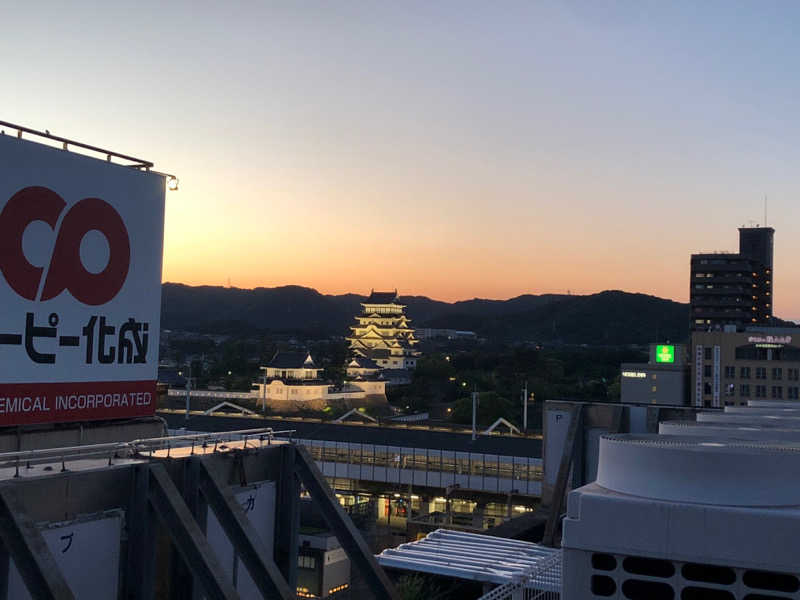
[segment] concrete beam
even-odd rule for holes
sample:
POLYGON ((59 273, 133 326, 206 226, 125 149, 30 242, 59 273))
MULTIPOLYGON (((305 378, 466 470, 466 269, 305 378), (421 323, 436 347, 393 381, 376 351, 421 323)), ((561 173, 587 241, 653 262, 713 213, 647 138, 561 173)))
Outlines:
POLYGON ((545 527, 542 543, 548 546, 552 546, 554 542, 556 533, 560 519, 570 473, 572 467, 579 438, 583 436, 583 412, 584 406, 581 402, 571 406, 572 413, 570 423, 565 440, 557 477, 554 488, 552 502, 549 508, 550 512, 545 527))
POLYGON ((145 464, 133 465, 132 492, 126 517, 130 530, 137 534, 129 536, 125 583, 126 599, 133 600, 152 600, 154 596, 155 566, 155 515, 152 508, 147 500, 150 476, 149 471, 149 465, 145 464))
POLYGON ((301 481, 312 497, 327 523, 350 559, 351 563, 360 573, 375 597, 388 600, 399 600, 399 596, 385 573, 378 563, 359 532, 342 508, 313 459, 304 447, 296 447, 296 458, 295 467, 301 481))
MULTIPOLYGON (((39 530, 28 516, 23 505, 19 501, 11 488, 13 484, 0 486, 0 540, 15 564, 31 596, 39 600, 73 600, 74 596, 39 530)), ((4 579, 7 585, 8 579, 4 579)))
POLYGON ((234 548, 246 567, 248 572, 264 598, 280 598, 284 600, 293 600, 295 595, 273 561, 267 558, 266 549, 250 521, 226 484, 221 481, 209 466, 206 460, 193 457, 192 461, 198 468, 199 486, 208 504, 212 509, 234 548))
POLYGON ((274 543, 274 553, 275 561, 291 590, 297 588, 298 552, 300 519, 300 483, 295 473, 295 460, 296 446, 288 444, 280 447, 281 457, 280 474, 277 480, 276 501, 277 509, 274 543))
POLYGON ((150 483, 148 493, 149 501, 168 533, 184 562, 200 585, 209 600, 239 600, 239 596, 232 585, 178 490, 162 464, 151 464, 150 469, 150 483))

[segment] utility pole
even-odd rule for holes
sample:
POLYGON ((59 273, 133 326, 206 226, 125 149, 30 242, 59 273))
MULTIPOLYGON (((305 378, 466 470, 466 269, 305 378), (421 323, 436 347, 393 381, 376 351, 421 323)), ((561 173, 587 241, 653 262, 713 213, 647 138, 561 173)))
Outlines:
POLYGON ((188 369, 188 374, 186 386, 185 411, 185 418, 188 422, 190 415, 190 403, 191 385, 191 381, 192 367, 191 362, 189 362, 188 369))
POLYGON ((476 418, 478 399, 478 394, 475 386, 472 393, 472 440, 475 441, 477 437, 477 429, 476 418))
POLYGON ((262 402, 262 408, 264 413, 266 414, 266 399, 267 377, 267 367, 259 367, 264 371, 263 378, 262 402))
POLYGON ((526 381, 523 388, 522 392, 523 412, 523 433, 527 433, 527 426, 528 404, 528 382, 526 381))

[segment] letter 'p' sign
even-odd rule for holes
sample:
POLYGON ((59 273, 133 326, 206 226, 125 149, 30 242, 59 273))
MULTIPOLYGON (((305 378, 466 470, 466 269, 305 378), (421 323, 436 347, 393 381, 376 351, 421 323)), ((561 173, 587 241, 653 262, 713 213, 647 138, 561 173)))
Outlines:
MULTIPOLYGON (((74 205, 66 212, 61 220, 40 299, 44 301, 55 298, 65 290, 82 303, 94 306, 105 304, 115 297, 121 289, 128 275, 131 253, 128 232, 120 215, 110 204, 99 198, 85 198, 74 205), (81 244, 86 234, 95 229, 107 239, 109 250, 108 262, 103 270, 97 273, 88 272, 81 259, 81 244)), ((12 196, 0 214, 0 269, 11 288, 23 298, 35 301, 45 270, 30 263, 23 252, 23 236, 27 227, 34 221, 42 221, 55 231, 67 203, 56 193, 46 187, 25 187, 12 196)))

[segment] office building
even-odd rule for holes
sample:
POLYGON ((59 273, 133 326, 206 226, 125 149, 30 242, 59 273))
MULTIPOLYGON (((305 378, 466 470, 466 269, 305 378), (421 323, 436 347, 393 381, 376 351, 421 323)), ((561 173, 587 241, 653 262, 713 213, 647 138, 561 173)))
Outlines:
POLYGON ((691 329, 697 331, 720 329, 729 326, 739 330, 751 325, 770 325, 772 317, 773 245, 774 229, 769 227, 744 227, 739 229, 739 253, 715 253, 693 254, 691 260, 690 295, 691 329))
POLYGON ((662 344, 650 344, 649 363, 621 363, 620 384, 621 402, 629 404, 684 405, 688 403, 688 378, 686 353, 688 348, 684 345, 662 344))
POLYGON ((794 328, 750 328, 746 331, 696 331, 692 333, 691 383, 692 404, 697 407, 745 406, 751 400, 783 400, 796 401, 800 399, 800 329, 794 328))

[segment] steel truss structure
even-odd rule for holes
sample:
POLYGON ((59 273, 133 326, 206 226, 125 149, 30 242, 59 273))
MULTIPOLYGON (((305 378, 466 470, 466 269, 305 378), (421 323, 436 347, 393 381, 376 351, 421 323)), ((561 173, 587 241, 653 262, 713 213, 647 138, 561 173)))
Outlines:
POLYGON ((395 590, 331 491, 309 454, 271 430, 253 430, 223 434, 194 435, 79 448, 22 452, 0 455, 0 598, 8 597, 9 567, 12 560, 30 595, 38 600, 75 598, 42 534, 43 525, 87 514, 119 511, 125 514, 120 569, 119 599, 150 600, 154 598, 189 599, 201 595, 211 600, 233 600, 240 597, 206 534, 206 517, 211 510, 263 598, 296 598, 300 485, 309 492, 332 531, 376 598, 397 599, 395 590), (233 487, 261 481, 276 482, 274 550, 270 553, 234 495, 233 487))

